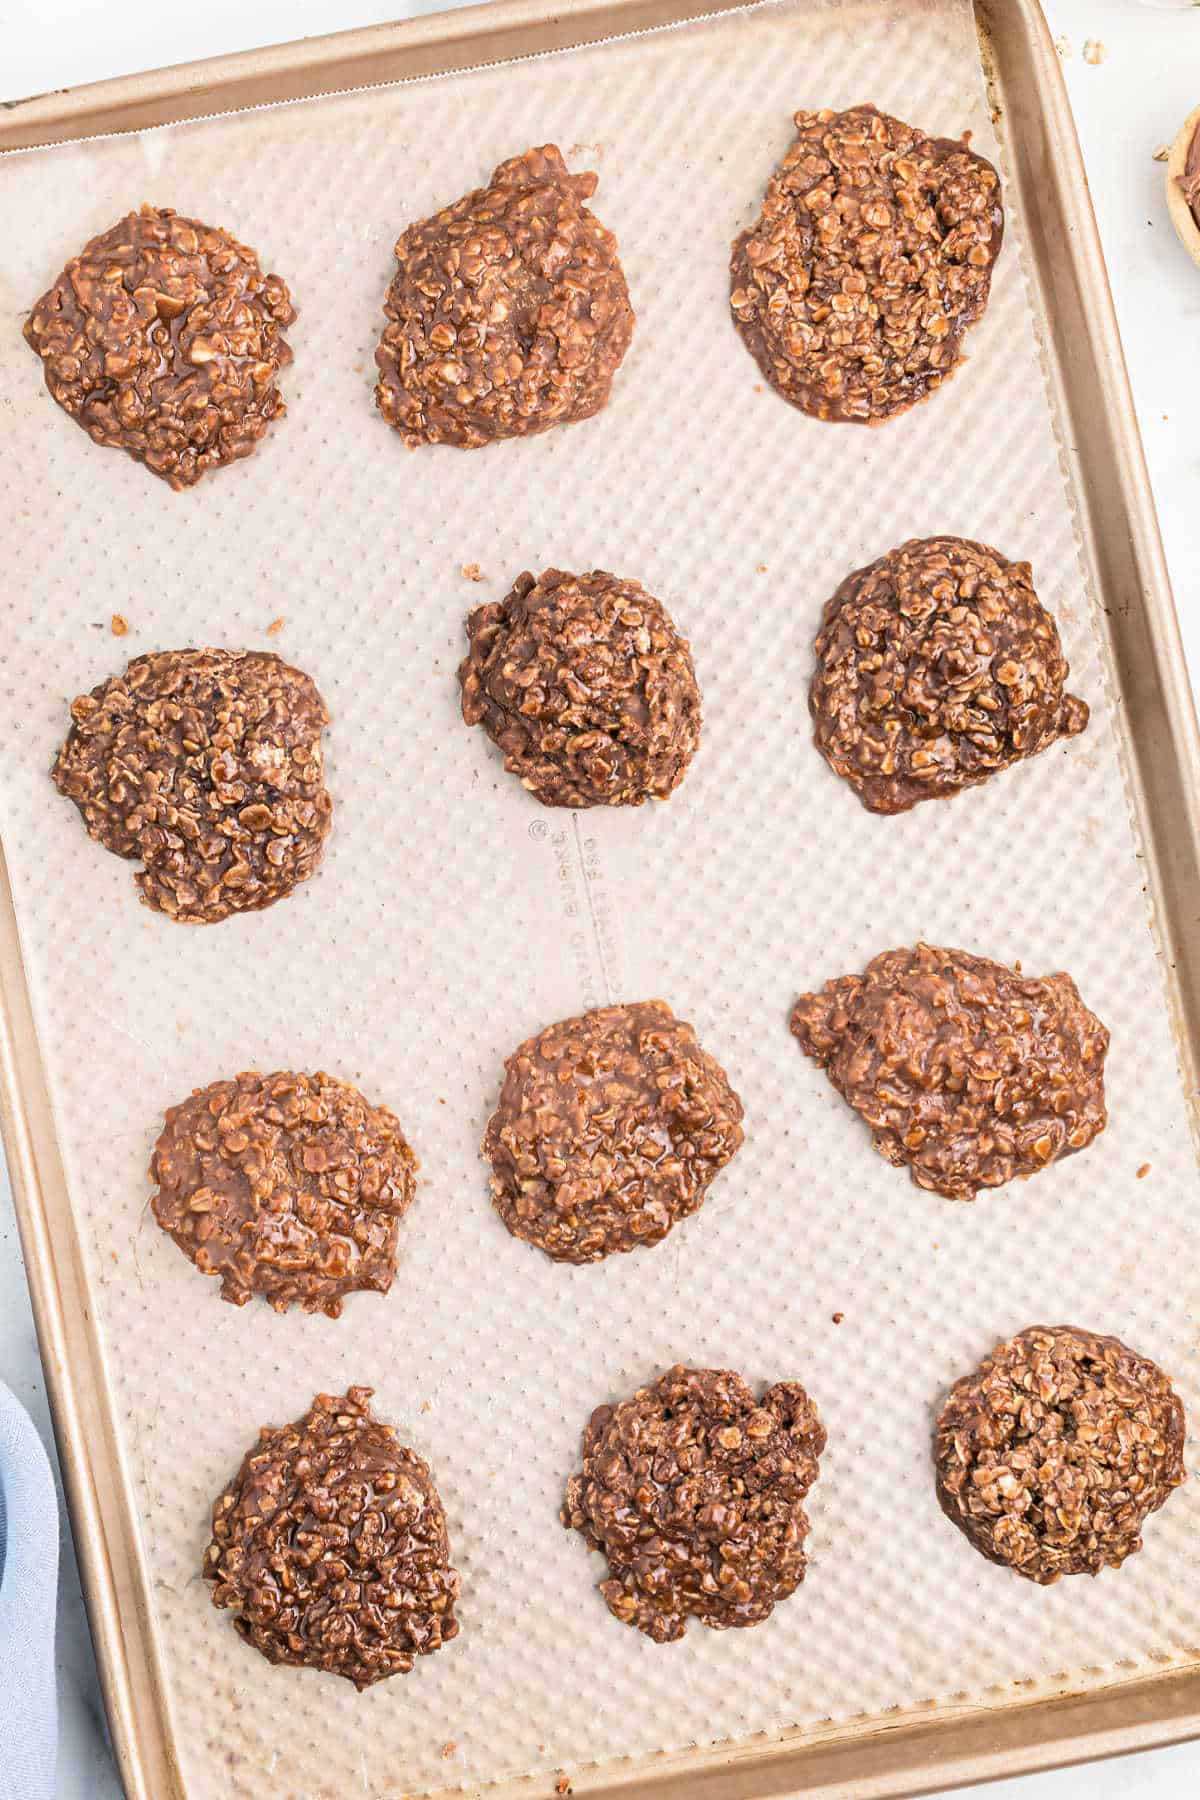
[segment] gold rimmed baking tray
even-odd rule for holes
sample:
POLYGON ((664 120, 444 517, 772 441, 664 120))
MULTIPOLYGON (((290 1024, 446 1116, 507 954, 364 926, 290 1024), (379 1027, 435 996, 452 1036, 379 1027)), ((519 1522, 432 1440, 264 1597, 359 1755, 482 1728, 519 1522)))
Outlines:
POLYGON ((1194 1108, 1200 1070, 1200 743, 1099 244, 1057 59, 1035 0, 801 0, 749 9, 663 0, 516 0, 36 97, 0 112, 0 171, 13 254, 3 388, 12 408, 4 525, 11 620, 0 744, 0 1107, 17 1211, 114 1742, 132 1797, 552 1792, 563 1768, 578 1794, 896 1796, 1167 1743, 1200 1733, 1200 1626, 1193 1483, 1148 1524, 1145 1551, 1118 1574, 1039 1593, 982 1564, 937 1514, 927 1464, 928 1423, 943 1387, 1000 1336, 1049 1312, 1128 1337, 1197 1397, 1194 1108), (872 433, 816 426, 764 394, 724 315, 724 256, 786 144, 791 108, 872 98, 948 135, 969 128, 1004 172, 1010 225, 991 306, 953 383, 913 415, 872 433), (333 706, 334 838, 319 879, 260 919, 187 933, 136 908, 127 869, 92 846, 44 777, 70 698, 142 651, 198 639, 273 647, 313 672, 333 706), (588 425, 473 457, 405 452, 370 413, 370 354, 395 231, 484 178, 495 161, 549 135, 602 177, 595 210, 618 231, 640 326, 609 411, 588 425), (1039 967, 1068 966, 1114 1033, 1111 1129, 1089 1153, 970 1209, 923 1197, 881 1164, 785 1037, 793 992, 919 933, 1039 967), (845 572, 909 533, 977 534, 1033 561, 1095 716, 1088 736, 964 798, 896 822, 867 819, 806 744, 802 680, 820 602, 845 572), (369 1696, 260 1663, 211 1609, 196 1572, 207 1505, 261 1422, 296 1416, 316 1388, 372 1381, 378 1406, 434 1464, 465 1573, 462 1640, 369 1696), (553 1518, 586 1411, 680 1356, 808 1382, 830 1427, 828 1466, 813 1494, 813 1565, 806 1587, 757 1633, 700 1633, 664 1651, 615 1626, 594 1593, 595 1567, 553 1518), (292 282, 300 308, 286 418, 252 459, 180 497, 92 445, 55 410, 16 331, 22 312, 82 239, 145 198, 230 225, 292 282), (225 1309, 143 1217, 145 1162, 164 1103, 237 1065, 326 1064, 397 1107, 426 1164, 391 1296, 353 1299, 337 1324, 225 1309), (748 1105, 749 1143, 700 1214, 659 1249, 590 1271, 558 1271, 502 1234, 473 1156, 503 1053, 534 1028, 585 1003, 661 990, 726 1062, 748 1105), (664 595, 693 644, 707 711, 702 754, 670 806, 622 818, 540 813, 453 718, 462 613, 534 561, 619 567, 664 595), (890 1506, 904 1529, 891 1557, 880 1520, 890 1506))

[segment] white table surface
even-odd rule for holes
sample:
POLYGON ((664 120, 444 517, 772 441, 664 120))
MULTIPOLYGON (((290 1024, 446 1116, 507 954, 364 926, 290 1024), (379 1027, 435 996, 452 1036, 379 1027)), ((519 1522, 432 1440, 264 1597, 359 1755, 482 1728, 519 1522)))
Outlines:
MULTIPOLYGON (((1134 0, 1042 0, 1062 52, 1116 301, 1194 686, 1200 692, 1200 534, 1194 528, 1200 441, 1194 421, 1200 412, 1200 277, 1173 235, 1162 201, 1162 168, 1151 159, 1200 99, 1200 11, 1153 11, 1134 0), (1106 47, 1101 62, 1085 61, 1082 49, 1090 39, 1106 47)), ((142 0, 0 0, 0 99, 434 9, 441 0, 207 0, 197 8, 142 0)), ((122 1791, 110 1754, 69 1534, 65 1529, 59 1623, 60 1800, 119 1800, 122 1791)), ((1002 1800, 1189 1800, 1200 1791, 1200 1744, 962 1791, 1002 1800)), ((52 1449, 46 1400, 7 1179, 0 1164, 0 1375, 23 1398, 52 1449)))

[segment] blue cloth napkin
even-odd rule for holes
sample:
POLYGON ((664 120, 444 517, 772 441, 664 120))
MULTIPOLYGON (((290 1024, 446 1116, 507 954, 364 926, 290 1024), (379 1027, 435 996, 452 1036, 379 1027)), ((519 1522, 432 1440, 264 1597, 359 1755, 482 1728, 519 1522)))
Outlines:
POLYGON ((54 1800, 56 1751, 55 1634, 59 1524, 56 1492, 49 1461, 31 1419, 9 1389, 0 1381, 0 1800, 54 1800))

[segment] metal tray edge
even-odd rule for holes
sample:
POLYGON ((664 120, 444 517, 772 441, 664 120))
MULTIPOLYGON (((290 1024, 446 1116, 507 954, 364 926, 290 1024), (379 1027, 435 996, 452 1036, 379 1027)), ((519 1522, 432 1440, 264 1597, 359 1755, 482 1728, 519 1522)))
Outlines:
POLYGON ((79 138, 137 130, 187 119, 512 61, 738 9, 748 0, 563 0, 549 8, 546 0, 492 0, 486 3, 203 60, 0 103, 0 154, 79 138))
POLYGON ((11 1180, 20 1240, 96 1659, 114 1748, 129 1800, 182 1800, 185 1792, 167 1724, 167 1701, 146 1573, 137 1540, 136 1512, 122 1457, 93 1302, 75 1228, 31 1006, 7 866, 0 845, 0 1131, 11 1180))
MULTIPOLYGON (((1010 134, 1032 184, 1025 195, 1039 269, 1082 329, 1057 371, 1075 429, 1074 459, 1101 593, 1131 593, 1108 630, 1123 688, 1150 708, 1154 741, 1137 745, 1130 792, 1150 855, 1146 868, 1158 928, 1178 992, 1177 1040, 1190 1093, 1200 1087, 1200 937, 1193 917, 1200 888, 1200 735, 1108 282, 1065 85, 1038 0, 975 0, 986 64, 1018 123, 1010 134), (1066 243, 1037 243, 1037 226, 1056 208, 1068 228, 1066 243), (1031 169, 1021 127, 1048 153, 1031 169), (1030 209, 1034 174, 1052 199, 1030 209)), ((0 850, 0 1123, 109 1722, 130 1800, 184 1800, 149 1593, 85 1271, 80 1260, 41 1061, 7 873, 0 850)), ((571 1773, 575 1791, 601 1797, 645 1793, 661 1800, 742 1800, 805 1794, 811 1800, 901 1800, 961 1784, 1092 1760, 1200 1737, 1200 1666, 1049 1698, 997 1693, 995 1705, 847 1721, 830 1733, 793 1732, 571 1773)), ((0 153, 543 53, 735 8, 740 0, 564 0, 548 15, 544 0, 494 0, 489 4, 137 75, 0 105, 0 153)), ((541 1791, 533 1776, 488 1787, 497 1798, 541 1791)))
POLYGON ((1085 555, 1096 593, 1109 601, 1102 621, 1120 686, 1114 700, 1137 725, 1123 747, 1126 782, 1144 847, 1147 893, 1170 999, 1181 1073, 1200 1155, 1200 766, 1200 730, 1113 301, 1061 64, 1036 0, 975 0, 983 52, 998 97, 1008 114, 1005 130, 1017 167, 1035 269, 1052 298, 1057 327, 1049 371, 1074 430, 1065 448, 1083 515, 1085 555), (1056 215, 1067 227, 1065 237, 1052 229, 1056 215))

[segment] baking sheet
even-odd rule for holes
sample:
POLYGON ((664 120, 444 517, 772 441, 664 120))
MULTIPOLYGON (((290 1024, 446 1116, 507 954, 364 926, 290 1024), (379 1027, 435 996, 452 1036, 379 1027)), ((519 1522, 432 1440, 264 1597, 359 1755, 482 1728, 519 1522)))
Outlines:
POLYGON ((1010 1330, 1062 1318, 1117 1332, 1170 1368, 1187 1404, 1197 1393, 1195 1162, 1120 773, 1119 732, 1039 354, 1019 222, 1012 211, 988 317, 968 338, 969 363, 933 403, 875 433, 820 427, 764 392, 727 319, 727 243, 752 214, 798 104, 877 103, 995 152, 967 6, 846 3, 772 8, 543 61, 5 159, 5 313, 15 322, 81 241, 145 197, 229 226, 287 278, 300 308, 286 418, 254 458, 180 497, 90 442, 55 409, 15 328, 3 339, 10 628, 3 655, 0 815, 61 1138, 89 1256, 167 1659, 169 1699, 192 1794, 401 1794, 801 1724, 1111 1681, 1200 1656, 1195 1486, 1148 1524, 1147 1550, 1118 1574, 1038 1592, 983 1564, 937 1512, 927 1461, 932 1414, 946 1385, 1010 1330), (328 770, 339 811, 322 876, 270 913, 188 933, 137 906, 129 868, 97 850, 45 779, 70 698, 142 651, 197 641, 273 647, 313 673, 335 713, 328 770), (404 451, 371 410, 372 355, 395 234, 529 143, 551 140, 602 177, 595 209, 619 237, 640 324, 608 412, 592 423, 479 455, 404 451), (919 935, 1074 977, 1112 1031, 1109 1131, 1089 1153, 965 1208, 922 1194, 871 1155, 865 1135, 786 1034, 793 993, 919 935), (845 573, 909 534, 975 535, 1031 559, 1094 717, 1088 734, 975 793, 894 821, 869 818, 810 748, 803 696, 819 605, 845 573), (408 1677, 367 1693, 261 1663, 213 1610, 197 1574, 210 1503, 261 1423, 295 1417, 315 1391, 358 1380, 435 1468, 464 1577, 463 1636, 408 1677), (594 1589, 603 1569, 555 1519, 586 1414, 679 1358, 805 1381, 829 1428, 805 1587, 761 1629, 657 1647, 612 1622, 594 1589), (339 1323, 225 1308, 147 1217, 145 1166, 164 1105, 235 1067, 327 1066, 396 1108, 425 1165, 391 1296, 352 1299, 339 1323), (532 1029, 588 1003, 662 993, 726 1064, 746 1103, 748 1140, 700 1214, 655 1250, 587 1270, 560 1269, 508 1237, 490 1209, 476 1150, 506 1052, 532 1029), (546 813, 506 779, 484 738, 460 725, 454 679, 466 609, 548 562, 632 573, 662 596, 692 641, 707 714, 701 756, 668 806, 613 817, 546 813))

